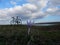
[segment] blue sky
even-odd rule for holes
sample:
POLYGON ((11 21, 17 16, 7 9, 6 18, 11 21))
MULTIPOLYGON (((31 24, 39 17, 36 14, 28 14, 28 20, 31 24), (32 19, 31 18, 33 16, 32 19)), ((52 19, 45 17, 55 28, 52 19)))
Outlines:
POLYGON ((0 24, 9 24, 10 20, 11 22, 11 17, 15 16, 13 17, 18 16, 22 19, 23 23, 26 23, 27 20, 34 20, 36 22, 60 22, 60 1, 58 0, 0 0, 0 24))
MULTIPOLYGON (((16 0, 2 0, 0 2, 0 8, 9 8, 14 6, 15 5, 11 4, 11 1, 14 2, 16 2, 16 0)), ((17 5, 21 5, 26 3, 28 3, 24 0, 17 2, 17 5)))

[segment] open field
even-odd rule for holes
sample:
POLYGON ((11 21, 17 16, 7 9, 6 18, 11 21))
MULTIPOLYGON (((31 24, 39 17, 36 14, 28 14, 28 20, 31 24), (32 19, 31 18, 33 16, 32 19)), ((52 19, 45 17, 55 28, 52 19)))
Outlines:
POLYGON ((30 35, 27 35, 27 29, 28 29, 26 25, 0 25, 0 45, 27 45, 27 44, 30 39, 30 43, 28 44, 33 45, 60 45, 60 25, 46 26, 32 26, 31 29, 30 35))

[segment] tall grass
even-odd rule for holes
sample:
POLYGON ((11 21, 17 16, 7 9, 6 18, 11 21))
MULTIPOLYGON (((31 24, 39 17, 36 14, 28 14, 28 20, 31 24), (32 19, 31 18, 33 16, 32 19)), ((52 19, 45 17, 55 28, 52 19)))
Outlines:
POLYGON ((60 26, 32 26, 31 29, 30 35, 27 35, 27 30, 28 32, 27 28, 28 29, 26 25, 0 25, 0 45, 27 45, 27 44, 30 39, 30 45, 60 45, 60 26))

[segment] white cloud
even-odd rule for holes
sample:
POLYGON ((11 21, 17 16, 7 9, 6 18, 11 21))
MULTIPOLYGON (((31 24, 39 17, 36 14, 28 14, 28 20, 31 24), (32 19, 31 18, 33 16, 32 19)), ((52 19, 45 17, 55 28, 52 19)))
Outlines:
POLYGON ((20 4, 22 0, 10 0, 10 4, 15 5, 19 4, 17 3, 20 2, 20 4))
MULTIPOLYGON (((37 17, 42 18, 48 15, 60 15, 60 9, 55 7, 53 7, 53 8, 49 6, 49 8, 47 4, 48 2, 48 0, 28 0, 29 3, 24 4, 21 6, 19 5, 18 7, 17 5, 11 8, 0 9, 0 17, 3 17, 0 19, 9 19, 10 17, 18 15, 19 16, 24 18, 22 19, 24 19, 28 18, 26 19, 31 18, 29 19, 33 18, 31 19, 35 18, 39 18, 37 17), (42 11, 43 8, 45 8, 48 7, 45 11, 47 12, 42 11)), ((54 0, 52 1, 53 0, 49 1, 51 2, 51 4, 55 5, 59 5, 59 1, 54 0), (57 2, 56 4, 54 3, 57 2)), ((10 3, 15 5, 17 3, 14 2, 12 2, 10 3)))
POLYGON ((47 12, 54 12, 58 10, 58 8, 49 8, 48 7, 47 12))
POLYGON ((36 5, 39 9, 43 8, 47 6, 48 0, 28 0, 28 2, 29 2, 36 5))
POLYGON ((60 0, 50 0, 50 4, 53 6, 60 6, 60 0))
POLYGON ((10 2, 12 5, 16 5, 18 3, 14 1, 10 1, 10 2))
POLYGON ((47 14, 52 15, 60 15, 60 9, 58 8, 48 8, 47 10, 47 14))
POLYGON ((33 12, 34 14, 37 10, 37 7, 35 5, 29 4, 25 4, 22 6, 16 6, 12 8, 10 8, 0 9, 0 14, 2 17, 9 16, 7 17, 12 16, 16 16, 17 15, 23 17, 29 17, 29 19, 32 15, 33 12))

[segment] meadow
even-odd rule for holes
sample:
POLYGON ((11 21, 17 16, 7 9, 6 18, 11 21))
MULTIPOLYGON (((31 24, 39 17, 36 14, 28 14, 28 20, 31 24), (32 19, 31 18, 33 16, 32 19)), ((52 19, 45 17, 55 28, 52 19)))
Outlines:
POLYGON ((31 29, 30 35, 27 34, 28 30, 27 25, 0 25, 0 45, 28 45, 27 43, 29 42, 29 45, 56 45, 60 45, 60 25, 56 25, 48 26, 32 26, 31 29))

